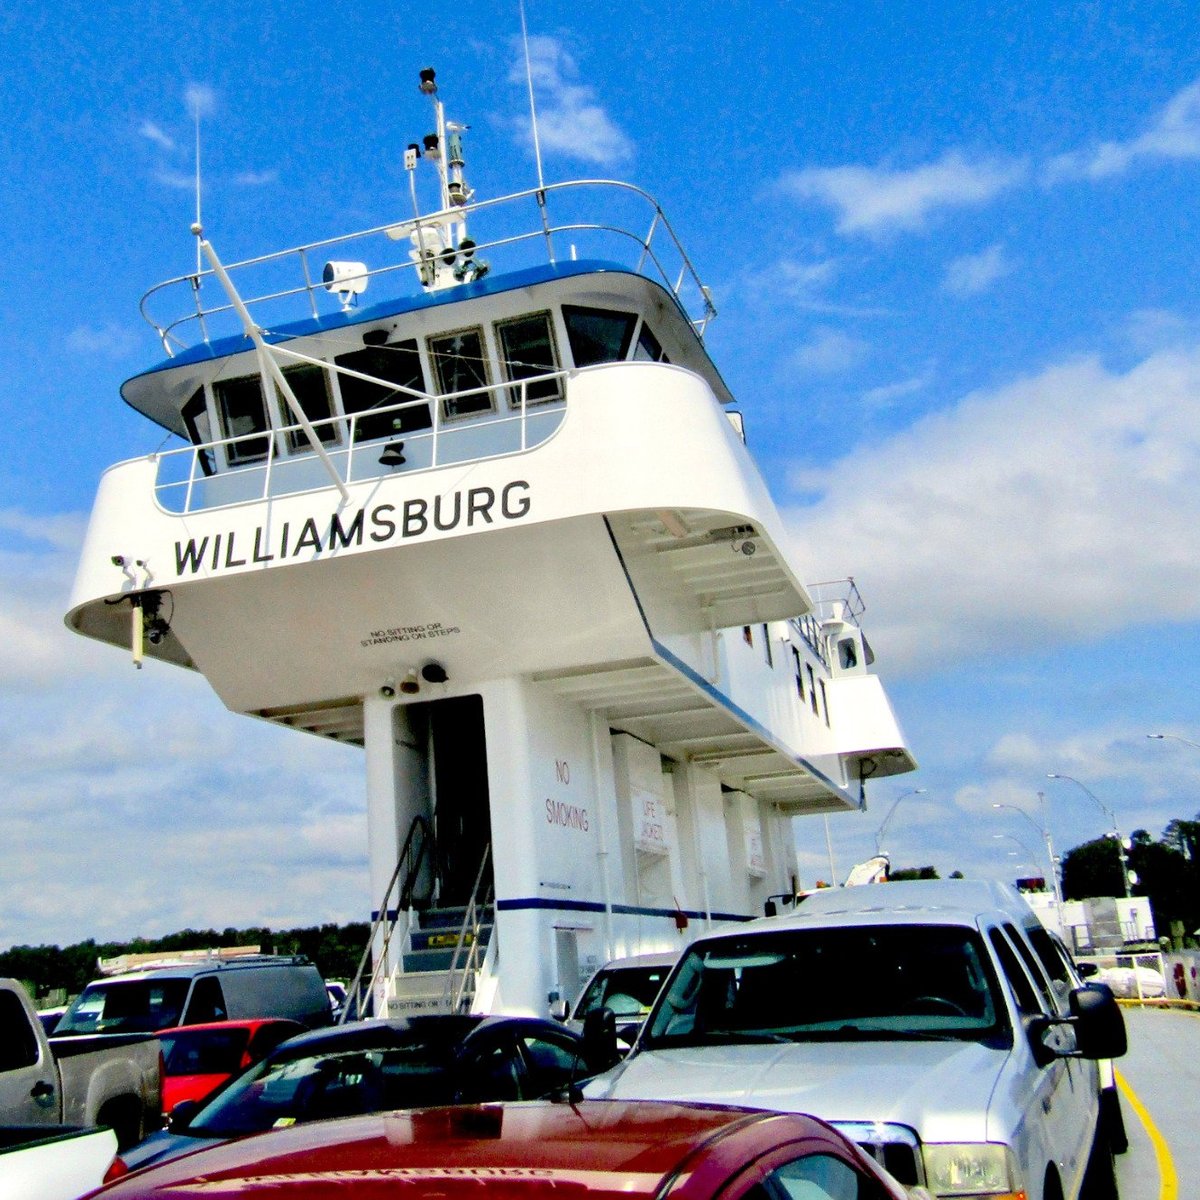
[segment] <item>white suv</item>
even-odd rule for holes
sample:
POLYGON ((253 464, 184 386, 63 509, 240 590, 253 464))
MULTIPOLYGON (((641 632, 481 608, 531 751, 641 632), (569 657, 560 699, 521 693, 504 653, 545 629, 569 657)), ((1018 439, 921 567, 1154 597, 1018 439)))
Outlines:
POLYGON ((876 1156, 900 1182, 935 1196, 999 1200, 1113 1200, 1117 1194, 1106 1124, 1100 1121, 1098 1059, 1117 1057, 1126 1049, 1123 1019, 1110 991, 1049 972, 1029 936, 1041 927, 1019 894, 1000 885, 950 880, 874 885, 815 893, 793 915, 761 919, 698 939, 682 957, 624 1063, 586 1087, 587 1096, 701 1100, 815 1114, 842 1129, 876 1156))

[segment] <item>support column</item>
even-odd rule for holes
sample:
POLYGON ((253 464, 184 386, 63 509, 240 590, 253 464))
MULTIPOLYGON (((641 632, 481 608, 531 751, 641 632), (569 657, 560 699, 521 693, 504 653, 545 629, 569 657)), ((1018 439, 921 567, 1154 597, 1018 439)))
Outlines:
MULTIPOLYGON (((368 696, 363 704, 364 744, 366 760, 369 881, 372 910, 377 910, 395 870, 400 849, 415 816, 422 815, 428 820, 430 812, 425 722, 414 722, 409 707, 390 698, 368 696)), ((378 976, 386 982, 398 964, 407 927, 407 914, 398 914, 400 922, 378 976)), ((383 1014, 383 986, 376 993, 376 1012, 383 1014)), ((375 960, 379 964, 382 944, 382 933, 376 937, 375 960)), ((395 909, 395 892, 389 903, 395 909)))

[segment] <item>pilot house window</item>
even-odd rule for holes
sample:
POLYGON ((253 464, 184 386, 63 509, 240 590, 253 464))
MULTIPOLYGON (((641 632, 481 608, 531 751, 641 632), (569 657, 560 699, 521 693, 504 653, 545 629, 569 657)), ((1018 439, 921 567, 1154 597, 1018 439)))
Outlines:
MULTIPOLYGON (((336 427, 329 419, 332 415, 326 370, 309 364, 285 369, 283 375, 305 416, 313 424, 316 435, 323 444, 339 440, 336 427)), ((298 423, 298 418, 277 384, 279 403, 284 422, 289 427, 288 442, 291 451, 301 451, 310 448, 308 436, 298 423)))
MULTIPOLYGON (((503 369, 508 379, 515 382, 557 372, 558 366, 549 314, 539 313, 496 324, 496 332, 500 345, 503 369)), ((553 378, 527 384, 524 393, 526 404, 558 400, 562 395, 560 378, 553 378)), ((520 407, 522 400, 522 389, 514 388, 510 390, 509 402, 512 407, 520 407)))
POLYGON ((229 465, 237 465, 256 461, 265 457, 268 449, 268 439, 266 435, 268 424, 260 376, 258 374, 215 382, 214 388, 220 420, 225 437, 235 439, 226 446, 229 465))
POLYGON ((627 357, 637 317, 633 314, 564 305, 563 315, 575 367, 580 368, 606 362, 621 361, 627 357))
POLYGON ((343 411, 348 415, 359 414, 355 424, 355 440, 364 441, 430 428, 432 419, 428 403, 398 409, 393 407, 414 399, 410 392, 426 392, 417 341, 410 340, 392 344, 371 346, 336 357, 335 365, 384 381, 376 383, 342 374, 338 375, 343 411))
POLYGON ((489 385, 482 330, 476 327, 428 339, 428 345, 439 393, 448 398, 444 401, 446 418, 453 418, 492 410, 493 404, 491 394, 483 390, 489 385), (473 394, 458 395, 464 392, 473 394))

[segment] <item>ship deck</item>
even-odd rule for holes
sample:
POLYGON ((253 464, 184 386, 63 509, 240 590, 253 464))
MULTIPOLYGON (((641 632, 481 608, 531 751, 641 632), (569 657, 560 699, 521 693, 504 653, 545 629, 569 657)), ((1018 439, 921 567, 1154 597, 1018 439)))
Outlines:
POLYGON ((1129 1151, 1116 1160, 1121 1200, 1187 1200, 1200 1195, 1200 1142, 1195 1136, 1200 1124, 1200 1013, 1130 1005, 1124 1009, 1129 1039, 1129 1053, 1116 1064, 1129 1146, 1129 1151))

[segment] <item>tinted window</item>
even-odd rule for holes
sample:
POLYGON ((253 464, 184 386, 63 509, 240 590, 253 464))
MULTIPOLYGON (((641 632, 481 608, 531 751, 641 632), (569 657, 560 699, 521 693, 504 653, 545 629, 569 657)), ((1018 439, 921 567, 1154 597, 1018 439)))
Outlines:
POLYGON ((1040 967, 1039 962, 1029 944, 1019 931, 1010 923, 1005 923, 1004 930, 1015 947, 1043 1000, 1048 1011, 1057 1011, 1057 999, 1040 967))
POLYGON ((373 414, 371 410, 384 409, 414 399, 404 389, 424 393, 426 389, 417 343, 412 340, 380 346, 371 346, 336 357, 335 364, 385 382, 375 383, 341 374, 338 378, 343 410, 346 414, 361 414, 355 424, 355 440, 371 440, 432 427, 429 404, 419 404, 381 414, 373 414))
POLYGON ((644 1015, 648 1013, 671 970, 670 966, 625 966, 602 971, 595 976, 577 1005, 574 1015, 578 1020, 594 1009, 607 1006, 618 1016, 644 1015))
POLYGON ((197 1024, 225 1020, 228 1016, 225 1001, 220 982, 214 975, 200 977, 196 979, 183 1023, 188 1024, 197 1024))
MULTIPOLYGON (((479 328, 473 328, 429 339, 428 343, 439 393, 443 395, 470 391, 487 387, 489 381, 482 332, 479 328)), ((451 418, 491 410, 493 405, 490 393, 478 390, 474 394, 459 396, 444 401, 446 416, 451 418)))
POLYGON ((657 338, 647 325, 643 323, 637 339, 637 343, 632 357, 636 361, 670 362, 657 338))
POLYGON ((262 436, 268 428, 266 408, 264 403, 260 376, 253 375, 234 379, 218 381, 213 386, 224 437, 238 439, 225 448, 231 465, 250 462, 266 457, 268 450, 268 437, 262 436))
POLYGON ((1074 971, 1068 960, 1066 950, 1050 934, 1047 930, 1040 926, 1027 930, 1027 935, 1049 977, 1059 1003, 1060 1011, 1066 1013, 1068 1004, 1067 997, 1075 984, 1074 971))
MULTIPOLYGON (((201 386, 192 396, 182 410, 182 415, 189 438, 193 445, 202 445, 214 440, 210 417, 207 408, 204 390, 201 386)), ((213 475, 215 467, 213 452, 205 449, 198 456, 201 468, 205 475, 213 475)))
POLYGON ((740 935, 706 941, 689 951, 656 1008, 648 1044, 693 1044, 768 1041, 927 1039, 931 1037, 990 1041, 1004 1035, 993 977, 979 936, 967 927, 932 925, 889 925, 790 930, 776 934, 740 935))
POLYGON ((0 1040, 0 1072, 15 1070, 35 1065, 38 1061, 39 1045, 28 1015, 18 996, 13 991, 0 991, 0 1029, 6 1030, 6 1036, 0 1040))
POLYGON ((569 1084, 573 1077, 581 1077, 589 1073, 579 1056, 576 1043, 565 1041, 561 1042, 542 1036, 530 1034, 517 1038, 526 1065, 527 1079, 523 1087, 524 1099, 538 1098, 569 1084))
POLYGON ((879 1190, 869 1181, 863 1179, 851 1166, 839 1159, 829 1155, 814 1154, 803 1157, 785 1165, 772 1172, 765 1182, 769 1191, 779 1194, 787 1200, 865 1200, 879 1195, 879 1190))
POLYGON ((1019 1011, 1025 1015, 1034 1015, 1041 1012, 1041 1006, 1034 988, 1025 971, 1015 950, 1001 931, 994 928, 989 931, 989 936, 1004 974, 1009 984, 1019 1011))
POLYGON ((163 980, 136 979, 90 984, 69 1008, 56 1028, 56 1035, 68 1033, 117 1032, 153 1032, 179 1023, 191 980, 175 978, 163 980))
MULTIPOLYGON (((540 313, 497 324, 496 328, 505 374, 509 380, 518 381, 555 372, 559 367, 548 313, 540 313)), ((556 378, 527 385, 525 389, 526 403, 561 399, 561 380, 556 378)), ((519 407, 522 397, 522 390, 513 388, 510 393, 509 403, 514 407, 519 407)))
MULTIPOLYGON (((329 419, 332 414, 326 370, 308 364, 284 369, 283 375, 305 415, 314 425, 314 430, 321 443, 336 442, 338 435, 336 427, 329 419)), ((289 447, 294 451, 307 448, 310 444, 307 436, 302 429, 294 428, 288 434, 289 447)), ((280 408, 285 425, 293 426, 297 425, 297 417, 280 390, 279 395, 280 408)))
POLYGON ((584 367, 600 363, 624 360, 627 356, 637 318, 632 314, 569 306, 563 306, 563 312, 574 365, 584 367))
POLYGON ((206 1074, 232 1074, 239 1069, 248 1043, 248 1030, 244 1028, 217 1030, 186 1030, 160 1036, 159 1040, 162 1047, 165 1073, 170 1076, 206 1074))

